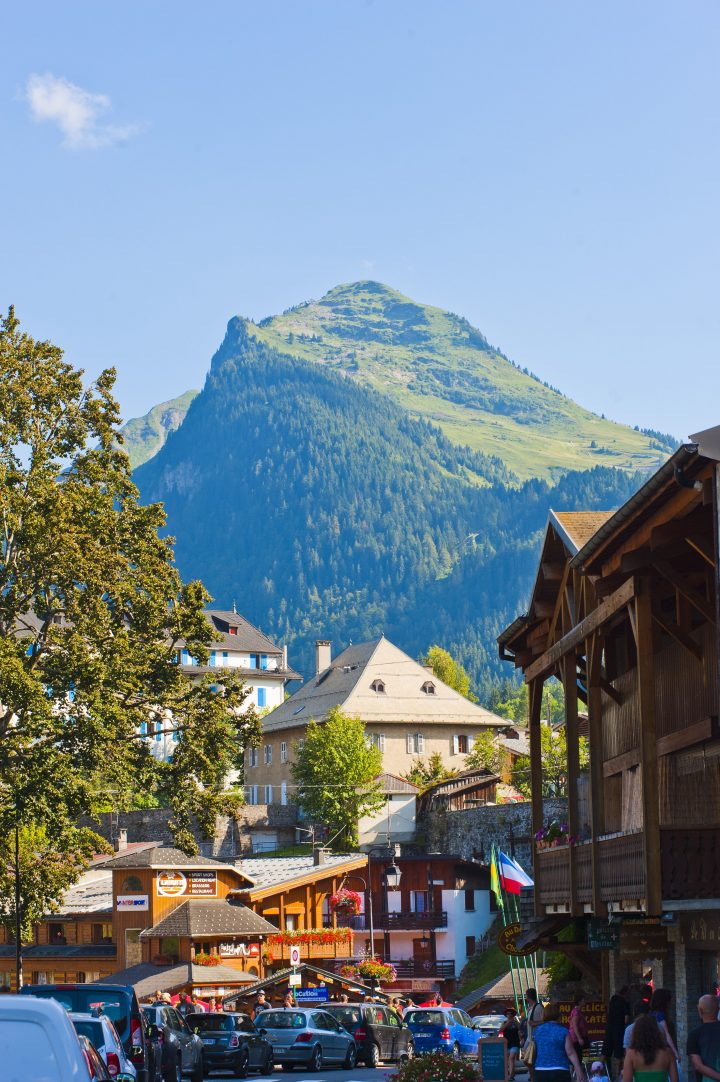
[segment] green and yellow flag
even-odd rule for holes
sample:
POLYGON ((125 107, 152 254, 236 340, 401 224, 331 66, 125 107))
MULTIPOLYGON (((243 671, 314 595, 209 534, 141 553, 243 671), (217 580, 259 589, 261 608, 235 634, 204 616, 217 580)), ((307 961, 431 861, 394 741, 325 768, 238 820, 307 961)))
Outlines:
POLYGON ((502 891, 499 878, 495 853, 493 849, 490 870, 490 887, 495 896, 499 908, 503 908, 503 902, 502 891))

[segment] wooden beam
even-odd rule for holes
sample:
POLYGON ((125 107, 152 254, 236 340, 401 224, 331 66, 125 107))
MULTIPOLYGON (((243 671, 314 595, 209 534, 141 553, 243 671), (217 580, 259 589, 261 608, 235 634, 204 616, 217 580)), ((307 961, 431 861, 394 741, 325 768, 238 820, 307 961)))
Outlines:
MULTIPOLYGON (((542 829, 544 816, 542 788, 541 712, 544 683, 543 679, 536 679, 529 685, 529 741, 530 747, 532 831, 533 837, 542 829)), ((534 860, 534 883, 535 910, 538 917, 544 914, 544 908, 539 900, 540 894, 539 882, 541 877, 540 861, 537 856, 537 848, 533 846, 534 860)))
POLYGON ((657 744, 658 756, 667 755, 712 739, 716 739, 720 732, 718 725, 718 720, 717 716, 711 716, 658 739, 657 744))
POLYGON ((716 619, 714 606, 690 588, 687 584, 671 565, 664 561, 657 561, 654 565, 658 572, 685 597, 687 601, 711 623, 715 625, 716 619))
POLYGON ((634 603, 637 631, 637 682, 640 730, 640 755, 642 778, 643 827, 645 839, 646 902, 649 916, 661 916, 662 895, 658 776, 658 764, 655 705, 652 604, 651 584, 648 577, 640 580, 640 589, 634 603))
POLYGON ((600 687, 604 693, 618 705, 621 706, 624 700, 622 695, 605 677, 602 667, 600 670, 600 674, 597 679, 600 687))
MULTIPOLYGON (((580 833, 578 799, 579 757, 578 703, 577 686, 577 669, 575 653, 564 655, 561 664, 562 682, 564 687, 566 744, 567 748, 568 827, 569 836, 578 837, 580 833)), ((581 911, 580 904, 577 898, 577 873, 576 846, 569 846, 569 869, 570 887, 568 901, 573 915, 580 915, 581 911)))
POLYGON ((602 715, 602 698, 600 686, 600 678, 603 641, 599 633, 595 633, 588 642, 588 707, 590 766, 591 856, 592 892, 593 913, 597 916, 605 915, 607 908, 601 897, 599 838, 605 832, 603 766, 602 715))
POLYGON ((664 620, 664 619, 653 611, 653 619, 658 626, 675 641, 690 653, 698 662, 703 663, 703 652, 700 646, 685 632, 677 625, 664 620))
POLYGON ((606 777, 621 773, 638 765, 640 761, 640 748, 635 748, 607 760, 603 764, 603 775, 606 777))
POLYGON ((699 537, 692 538, 687 536, 684 541, 693 549, 708 563, 710 567, 715 568, 716 564, 710 547, 704 540, 699 537))
POLYGON ((635 595, 635 578, 629 578, 622 586, 602 602, 583 620, 528 667, 524 675, 527 683, 549 674, 565 654, 569 653, 582 643, 608 619, 617 612, 626 607, 635 595))
POLYGON ((563 610, 564 596, 564 590, 570 570, 570 564, 567 560, 564 570, 557 597, 554 611, 550 622, 550 626, 548 636, 548 642, 552 643, 555 637, 555 632, 558 621, 560 618, 563 610))

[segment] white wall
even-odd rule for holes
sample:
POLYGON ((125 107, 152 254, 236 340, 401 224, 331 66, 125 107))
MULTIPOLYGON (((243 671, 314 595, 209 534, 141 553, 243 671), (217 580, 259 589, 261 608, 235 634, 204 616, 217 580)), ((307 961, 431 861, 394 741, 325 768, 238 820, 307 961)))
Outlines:
POLYGON ((465 908, 465 890, 442 890, 442 908, 448 912, 448 928, 436 934, 437 959, 454 959, 456 964, 456 973, 458 977, 467 960, 466 937, 471 936, 478 940, 492 923, 493 917, 490 911, 490 895, 488 890, 474 890, 475 911, 468 912, 465 908))
POLYGON ((414 835, 416 812, 416 794, 388 794, 389 798, 381 810, 373 815, 363 816, 358 823, 360 846, 372 844, 387 837, 389 831, 392 841, 408 840, 414 835))

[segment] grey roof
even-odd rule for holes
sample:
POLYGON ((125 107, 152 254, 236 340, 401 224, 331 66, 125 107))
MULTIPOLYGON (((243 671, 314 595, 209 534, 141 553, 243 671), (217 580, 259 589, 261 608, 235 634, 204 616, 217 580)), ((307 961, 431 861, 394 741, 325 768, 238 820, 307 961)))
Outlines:
POLYGON ((309 680, 287 700, 263 719, 263 731, 271 731, 292 724, 302 725, 312 719, 320 720, 334 707, 344 703, 362 676, 365 668, 381 640, 377 639, 361 644, 348 646, 323 672, 309 680))
POLYGON ((233 866, 199 855, 189 856, 177 848, 161 846, 156 846, 137 852, 122 853, 106 862, 103 867, 111 869, 171 868, 185 869, 206 868, 227 869, 233 866))
POLYGON ((254 983, 256 979, 253 975, 223 964, 213 967, 201 966, 186 962, 171 966, 155 966, 149 963, 142 963, 111 974, 92 983, 128 984, 133 986, 140 1000, 148 998, 157 990, 171 992, 191 983, 216 985, 249 984, 254 983))
POLYGON ((363 982, 344 977, 339 977, 338 973, 327 970, 308 962, 302 962, 293 970, 292 966, 275 972, 269 977, 255 981, 240 991, 223 996, 223 1003, 228 1003, 248 995, 256 995, 259 991, 285 982, 290 974, 294 972, 302 975, 306 971, 332 985, 340 982, 345 986, 362 994, 372 994, 377 997, 382 997, 387 1001, 395 992, 385 992, 379 988, 373 989, 363 982))
POLYGON ((529 735, 526 729, 516 730, 518 734, 517 737, 502 736, 499 741, 500 746, 514 754, 521 755, 529 755, 529 735))
POLYGON ((92 868, 85 872, 77 882, 65 891, 58 915, 62 917, 70 914, 83 913, 103 913, 112 911, 112 872, 103 866, 99 868, 92 868))
MULTIPOLYGON (((24 959, 43 958, 55 958, 61 960, 73 959, 78 957, 101 958, 116 958, 117 950, 116 944, 44 944, 28 946, 23 946, 22 953, 24 959)), ((0 945, 0 957, 15 957, 15 945, 0 945)))
POLYGON ((328 854, 324 864, 315 866, 312 854, 291 857, 247 858, 235 860, 235 866, 243 876, 251 881, 253 889, 258 890, 277 885, 317 872, 319 878, 327 870, 332 870, 345 863, 364 857, 363 853, 353 853, 349 854, 328 854))
POLYGON ((141 938, 164 936, 217 936, 232 935, 259 936, 275 934, 279 929, 242 904, 232 904, 224 899, 212 901, 197 899, 190 899, 180 905, 155 925, 141 932, 141 938))
MULTIPOLYGON (((241 615, 233 611, 209 609, 205 613, 213 629, 214 636, 212 645, 235 651, 281 655, 283 650, 258 628, 241 615), (229 625, 237 628, 236 634, 230 634, 228 630, 229 625)), ((183 646, 185 640, 179 640, 178 645, 183 646)))
POLYGON ((301 674, 290 668, 261 669, 238 666, 229 667, 205 665, 182 665, 181 670, 189 676, 218 675, 237 675, 251 681, 258 678, 281 681, 302 680, 301 674))

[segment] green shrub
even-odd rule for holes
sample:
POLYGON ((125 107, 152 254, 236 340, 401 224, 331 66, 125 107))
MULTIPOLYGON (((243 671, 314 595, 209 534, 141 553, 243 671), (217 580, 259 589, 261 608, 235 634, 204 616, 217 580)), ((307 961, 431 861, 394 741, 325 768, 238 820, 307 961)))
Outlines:
POLYGON ((399 1068, 397 1072, 390 1076, 389 1082, 480 1082, 481 1075, 476 1065, 465 1060, 455 1060, 446 1052, 435 1052, 418 1056, 399 1068))

